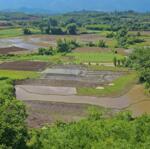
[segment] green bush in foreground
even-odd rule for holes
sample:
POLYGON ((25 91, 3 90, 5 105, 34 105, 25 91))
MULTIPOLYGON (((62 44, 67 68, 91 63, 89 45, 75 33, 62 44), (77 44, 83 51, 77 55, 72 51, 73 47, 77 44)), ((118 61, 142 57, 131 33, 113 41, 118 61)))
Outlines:
POLYGON ((27 116, 26 113, 25 109, 25 105, 22 102, 15 99, 13 81, 9 79, 5 78, 0 78, 0 149, 25 149, 26 147, 27 133, 27 129, 25 121, 27 116))
POLYGON ((50 127, 46 127, 37 132, 36 135, 34 132, 33 138, 32 138, 29 146, 32 148, 37 149, 51 149, 49 148, 56 149, 136 149, 149 149, 150 141, 150 133, 149 135, 150 127, 150 116, 144 115, 141 117, 134 119, 132 117, 130 113, 128 112, 124 113, 120 113, 112 118, 103 118, 100 112, 99 117, 97 112, 92 112, 96 115, 92 114, 92 120, 91 117, 77 122, 67 124, 65 123, 58 123, 55 125, 50 127))

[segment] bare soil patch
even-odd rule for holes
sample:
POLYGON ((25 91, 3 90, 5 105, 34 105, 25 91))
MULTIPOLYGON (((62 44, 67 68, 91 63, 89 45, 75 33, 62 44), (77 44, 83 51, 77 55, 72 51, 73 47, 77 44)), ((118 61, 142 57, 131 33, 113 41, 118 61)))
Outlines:
POLYGON ((27 52, 27 49, 23 48, 16 47, 12 46, 13 47, 1 48, 0 49, 0 54, 4 54, 2 55, 9 54, 18 54, 27 52))
POLYGON ((41 127, 47 123, 47 124, 51 124, 57 121, 71 122, 72 121, 79 120, 87 115, 87 110, 89 106, 87 105, 82 104, 60 103, 52 102, 34 101, 25 101, 25 103, 27 106, 27 111, 29 115, 27 119, 27 122, 30 127, 41 127))
POLYGON ((5 62, 1 64, 0 65, 0 69, 12 70, 16 70, 29 71, 41 71, 45 69, 48 65, 48 63, 44 62, 30 61, 17 61, 13 62, 5 62))
POLYGON ((61 87, 45 86, 41 86, 25 85, 19 85, 19 87, 20 87, 30 93, 30 92, 35 94, 46 95, 44 94, 49 95, 65 95, 63 96, 68 95, 73 95, 77 94, 76 88, 72 87, 61 87))
POLYGON ((90 82, 74 80, 70 79, 72 80, 60 80, 56 79, 58 80, 54 79, 33 79, 35 80, 29 79, 31 80, 22 80, 16 81, 16 85, 26 85, 41 86, 46 86, 61 87, 77 87, 75 88, 80 87, 94 87, 94 88, 100 85, 102 85, 105 83, 102 83, 90 82))

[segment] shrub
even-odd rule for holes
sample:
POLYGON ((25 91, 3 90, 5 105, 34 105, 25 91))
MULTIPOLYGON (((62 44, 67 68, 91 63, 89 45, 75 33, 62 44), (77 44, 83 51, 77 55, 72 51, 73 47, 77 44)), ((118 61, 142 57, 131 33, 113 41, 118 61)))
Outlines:
POLYGON ((67 26, 67 30, 68 34, 74 35, 77 34, 77 25, 74 23, 69 24, 67 26))
POLYGON ((101 40, 99 40, 97 46, 100 47, 104 48, 107 47, 105 41, 101 40))
POLYGON ((65 53, 71 52, 72 50, 78 47, 80 47, 80 46, 79 42, 78 44, 76 40, 69 40, 63 39, 65 40, 59 39, 57 42, 57 48, 58 52, 65 53))
POLYGON ((39 48, 38 53, 40 55, 53 55, 54 54, 54 50, 53 47, 48 47, 50 48, 39 48))
POLYGON ((25 35, 29 35, 32 34, 31 30, 29 28, 25 28, 24 27, 23 32, 25 35))
POLYGON ((55 27, 51 28, 51 34, 58 35, 63 35, 64 34, 63 30, 59 27, 55 27))
POLYGON ((141 82, 145 82, 147 84, 146 86, 148 87, 150 83, 150 49, 148 48, 140 48, 142 49, 137 49, 133 51, 131 55, 129 57, 127 61, 127 66, 130 67, 131 67, 139 71, 140 73, 138 74, 140 74, 139 78, 141 82))
POLYGON ((114 37, 114 33, 112 31, 110 34, 109 32, 106 36, 106 38, 113 38, 114 37))

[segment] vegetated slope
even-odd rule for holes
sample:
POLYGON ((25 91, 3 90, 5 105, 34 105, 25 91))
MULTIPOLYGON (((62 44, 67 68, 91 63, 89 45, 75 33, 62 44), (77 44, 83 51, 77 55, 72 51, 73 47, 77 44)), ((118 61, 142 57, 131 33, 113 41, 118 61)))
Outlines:
POLYGON ((55 125, 50 127, 45 127, 36 134, 34 134, 32 140, 31 138, 30 146, 34 146, 34 149, 42 148, 45 149, 53 148, 58 149, 71 149, 69 148, 76 149, 92 149, 90 148, 96 149, 100 148, 105 149, 124 149, 122 148, 131 149, 135 149, 133 148, 139 149, 144 148, 148 149, 149 147, 150 136, 149 133, 150 117, 145 115, 141 117, 134 119, 133 119, 129 113, 121 113, 116 116, 112 118, 104 118, 98 111, 92 110, 91 109, 91 113, 88 118, 79 122, 76 122, 67 124, 59 122, 55 125))

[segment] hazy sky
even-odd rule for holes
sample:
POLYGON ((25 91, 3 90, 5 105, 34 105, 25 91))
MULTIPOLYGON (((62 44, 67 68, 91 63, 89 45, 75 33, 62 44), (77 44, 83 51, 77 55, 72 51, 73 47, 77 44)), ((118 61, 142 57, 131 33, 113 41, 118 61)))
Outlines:
POLYGON ((22 7, 37 8, 48 9, 54 11, 71 11, 84 9, 91 10, 100 10, 104 11, 121 10, 127 10, 146 11, 150 11, 150 0, 0 0, 0 9, 13 9, 22 7))

